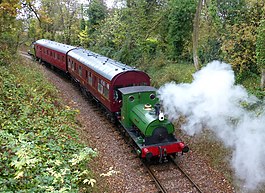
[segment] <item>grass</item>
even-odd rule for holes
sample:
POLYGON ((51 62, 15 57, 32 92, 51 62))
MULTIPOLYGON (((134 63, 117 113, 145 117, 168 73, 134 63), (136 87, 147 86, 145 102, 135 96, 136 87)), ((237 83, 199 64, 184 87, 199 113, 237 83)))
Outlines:
POLYGON ((168 82, 169 82, 173 81, 177 83, 191 83, 193 78, 192 75, 195 71, 195 70, 194 66, 190 64, 180 63, 178 64, 167 61, 162 62, 162 61, 158 59, 153 61, 152 61, 142 69, 147 72, 151 78, 152 86, 158 88, 168 82))
POLYGON ((265 90, 260 89, 260 87, 261 77, 255 74, 248 74, 240 83, 246 88, 249 93, 254 95, 261 99, 264 98, 265 94, 265 90))

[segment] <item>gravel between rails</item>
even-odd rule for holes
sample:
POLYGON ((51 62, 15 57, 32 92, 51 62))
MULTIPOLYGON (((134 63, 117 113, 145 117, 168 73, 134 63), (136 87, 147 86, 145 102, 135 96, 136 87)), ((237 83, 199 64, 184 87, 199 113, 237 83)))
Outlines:
MULTIPOLYGON (((44 66, 40 66, 41 69, 46 77, 56 86, 64 103, 69 106, 80 111, 80 112, 77 118, 81 126, 79 131, 81 139, 85 141, 90 147, 98 149, 98 156, 89 165, 95 174, 95 177, 97 181, 97 192, 107 192, 138 193, 158 192, 154 184, 142 166, 140 161, 132 151, 131 147, 127 145, 124 140, 114 128, 113 130, 113 125, 100 115, 97 109, 83 97, 81 93, 70 81, 44 66), (103 173, 107 173, 111 169, 118 172, 106 178, 99 175, 103 173)), ((225 193, 236 192, 234 187, 223 176, 222 172, 213 170, 207 163, 207 160, 200 159, 200 156, 193 153, 189 153, 180 158, 179 163, 182 167, 200 187, 205 193, 225 193)), ((185 191, 189 193, 193 191, 185 191)), ((37 66, 39 64, 34 62, 37 66)))

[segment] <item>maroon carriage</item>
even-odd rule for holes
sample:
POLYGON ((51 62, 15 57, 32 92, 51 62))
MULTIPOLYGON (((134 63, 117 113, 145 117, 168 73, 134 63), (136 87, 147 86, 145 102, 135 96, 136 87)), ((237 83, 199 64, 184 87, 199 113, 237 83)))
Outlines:
POLYGON ((68 52, 76 48, 76 47, 60 43, 44 39, 40 39, 42 40, 37 40, 34 45, 35 50, 36 58, 46 62, 59 69, 65 72, 67 72, 66 57, 68 52))
POLYGON ((119 95, 118 89, 123 87, 136 86, 150 85, 150 77, 146 73, 129 66, 113 60, 104 56, 95 53, 81 48, 76 49, 72 50, 68 53, 68 70, 71 75, 83 88, 104 105, 109 112, 113 114, 120 111, 121 103, 121 99, 119 95))
POLYGON ((118 91, 119 88, 133 86, 150 86, 150 77, 146 73, 124 64, 82 48, 72 46, 48 40, 42 39, 35 42, 35 48, 36 58, 40 59, 65 72, 70 74, 73 79, 80 84, 81 88, 91 95, 102 104, 111 115, 116 112, 120 112, 121 102, 121 98, 118 91))

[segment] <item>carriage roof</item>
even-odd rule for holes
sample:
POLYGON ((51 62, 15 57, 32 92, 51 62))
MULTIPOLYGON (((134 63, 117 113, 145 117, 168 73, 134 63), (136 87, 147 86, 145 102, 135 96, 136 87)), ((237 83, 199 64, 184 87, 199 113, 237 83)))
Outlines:
POLYGON ((40 39, 42 40, 37 40, 36 43, 43 46, 62 53, 66 54, 71 57, 75 59, 81 63, 85 65, 102 76, 108 79, 108 80, 112 80, 115 76, 121 73, 128 71, 140 71, 123 63, 122 63, 109 58, 98 54, 80 47, 77 47, 64 44, 45 39, 40 39))
POLYGON ((71 50, 77 48, 74 46, 72 46, 60 43, 45 39, 40 39, 42 40, 37 40, 36 43, 43 46, 65 54, 71 50))
POLYGON ((91 69, 109 80, 111 80, 118 74, 128 71, 139 71, 139 70, 109 58, 90 51, 82 48, 78 48, 78 49, 71 50, 68 55, 77 60, 91 69))

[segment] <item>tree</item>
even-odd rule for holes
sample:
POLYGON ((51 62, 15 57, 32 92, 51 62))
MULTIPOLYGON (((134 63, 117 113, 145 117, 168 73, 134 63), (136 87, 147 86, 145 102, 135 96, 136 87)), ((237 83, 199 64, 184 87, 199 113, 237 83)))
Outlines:
POLYGON ((198 47, 199 25, 200 14, 201 14, 203 4, 203 0, 199 0, 196 11, 194 19, 193 30, 193 59, 194 65, 196 70, 199 70, 199 66, 198 53, 198 49, 197 51, 198 47))
POLYGON ((262 11, 263 3, 262 1, 228 0, 221 0, 219 1, 211 1, 212 8, 210 12, 220 37, 221 49, 221 54, 222 60, 231 64, 237 76, 237 81, 240 82, 244 80, 248 76, 252 76, 252 74, 257 74, 259 70, 256 59, 256 48, 257 28, 262 15, 261 16, 262 11))
POLYGON ((75 0, 44 0, 38 1, 40 6, 36 7, 36 0, 29 1, 25 0, 22 3, 24 10, 29 16, 34 15, 37 22, 31 17, 29 18, 30 22, 29 26, 36 29, 30 29, 31 32, 34 31, 38 34, 32 34, 33 39, 45 38, 62 42, 69 44, 78 44, 78 38, 79 28, 78 23, 80 23, 78 16, 81 9, 81 5, 75 0))
POLYGON ((2 0, 0 4, 0 65, 4 65, 9 64, 9 62, 16 51, 17 39, 18 32, 16 16, 17 16, 19 8, 20 8, 19 0, 2 0))
POLYGON ((48 26, 52 23, 52 20, 50 16, 48 11, 51 6, 47 9, 47 7, 43 6, 49 3, 50 6, 51 2, 50 0, 43 1, 45 0, 43 0, 38 3, 41 3, 41 7, 38 7, 36 6, 37 4, 36 0, 32 0, 30 1, 26 0, 22 0, 21 3, 23 10, 23 17, 27 19, 24 20, 28 21, 29 28, 30 27, 32 27, 36 29, 35 31, 39 33, 37 34, 33 34, 37 36, 33 36, 29 38, 35 39, 44 38, 48 38, 44 36, 46 32, 46 35, 49 28, 48 26), (38 22, 39 23, 32 21, 32 15, 34 15, 38 22), (33 26, 31 23, 38 24, 33 26))
POLYGON ((257 43, 256 48, 257 62, 260 69, 261 75, 261 86, 260 84, 261 89, 264 89, 265 87, 265 20, 263 20, 265 19, 261 20, 260 25, 258 29, 257 43))
POLYGON ((196 11, 196 4, 194 0, 180 0, 176 1, 174 0, 170 0, 169 3, 170 11, 169 9, 168 22, 169 27, 168 30, 168 37, 167 35, 168 47, 169 57, 173 59, 177 59, 178 58, 187 60, 187 53, 184 52, 186 42, 191 42, 191 41, 193 26, 193 21, 194 15, 196 11))
POLYGON ((91 1, 88 8, 86 12, 87 13, 89 25, 89 29, 90 33, 93 33, 98 28, 100 23, 106 18, 107 14, 107 8, 103 0, 91 0, 91 1))

